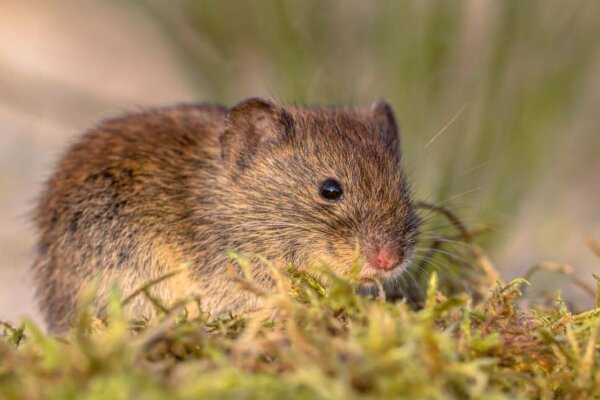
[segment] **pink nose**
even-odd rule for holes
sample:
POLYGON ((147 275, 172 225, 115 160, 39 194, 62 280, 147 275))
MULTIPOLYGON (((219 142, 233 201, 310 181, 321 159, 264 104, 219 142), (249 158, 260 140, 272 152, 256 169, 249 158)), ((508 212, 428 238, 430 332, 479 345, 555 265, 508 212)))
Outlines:
POLYGON ((367 253, 367 260, 369 264, 373 267, 384 270, 391 270, 398 264, 400 257, 397 251, 392 248, 388 246, 384 246, 379 248, 375 248, 367 253))

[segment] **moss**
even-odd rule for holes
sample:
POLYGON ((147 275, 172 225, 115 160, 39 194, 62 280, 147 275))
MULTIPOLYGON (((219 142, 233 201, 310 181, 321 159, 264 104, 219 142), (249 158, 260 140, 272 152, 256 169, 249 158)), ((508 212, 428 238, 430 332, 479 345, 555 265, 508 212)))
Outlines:
POLYGON ((437 274, 431 275, 424 308, 415 311, 405 303, 365 298, 355 294, 351 283, 337 277, 322 286, 314 277, 296 272, 281 274, 279 290, 265 295, 265 301, 274 310, 267 319, 260 314, 209 321, 202 317, 190 319, 177 307, 154 319, 133 325, 124 318, 118 298, 112 300, 108 321, 94 321, 84 312, 68 338, 46 336, 35 324, 28 321, 16 329, 5 323, 0 344, 0 399, 107 399, 278 398, 334 399, 373 398, 499 398, 589 398, 600 395, 600 371, 597 339, 600 308, 573 315, 560 301, 550 307, 528 308, 520 305, 522 279, 491 288, 487 297, 477 303, 465 294, 446 296, 439 292, 437 274))

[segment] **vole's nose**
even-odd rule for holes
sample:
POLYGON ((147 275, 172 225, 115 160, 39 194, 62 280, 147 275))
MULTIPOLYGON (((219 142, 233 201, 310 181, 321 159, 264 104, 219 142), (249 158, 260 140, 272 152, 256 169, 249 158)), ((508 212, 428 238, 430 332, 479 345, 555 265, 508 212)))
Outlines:
POLYGON ((376 247, 372 249, 367 252, 367 261, 372 267, 384 270, 391 270, 399 263, 400 259, 400 255, 397 250, 390 246, 382 246, 380 247, 376 247))

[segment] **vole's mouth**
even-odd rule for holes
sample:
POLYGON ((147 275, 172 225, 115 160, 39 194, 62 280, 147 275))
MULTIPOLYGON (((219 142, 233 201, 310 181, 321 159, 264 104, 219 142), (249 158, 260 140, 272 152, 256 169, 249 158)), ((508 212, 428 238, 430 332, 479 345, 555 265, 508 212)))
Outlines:
POLYGON ((405 272, 409 260, 405 260, 388 270, 384 270, 372 266, 367 263, 362 268, 358 276, 359 280, 358 293, 362 296, 380 296, 380 289, 383 289, 387 293, 389 288, 395 286, 394 282, 405 272))
POLYGON ((375 280, 386 281, 394 278, 398 276, 405 270, 404 263, 400 263, 392 267, 386 269, 382 269, 378 267, 375 267, 367 263, 362 267, 362 268, 358 275, 359 279, 367 281, 371 281, 375 280))

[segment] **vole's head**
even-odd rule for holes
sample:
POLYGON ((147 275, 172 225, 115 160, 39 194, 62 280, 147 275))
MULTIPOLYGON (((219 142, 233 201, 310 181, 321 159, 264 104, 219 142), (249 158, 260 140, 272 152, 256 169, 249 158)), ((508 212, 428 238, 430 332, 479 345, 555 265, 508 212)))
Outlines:
POLYGON ((379 102, 368 108, 321 108, 283 107, 261 99, 249 99, 229 110, 221 142, 223 173, 218 186, 223 204, 221 221, 233 247, 242 252, 263 254, 268 258, 287 261, 301 267, 310 267, 324 263, 343 275, 350 273, 359 244, 361 265, 359 277, 385 282, 399 276, 405 267, 415 244, 418 227, 418 219, 413 208, 408 187, 402 172, 399 136, 393 112, 387 103, 379 102))

